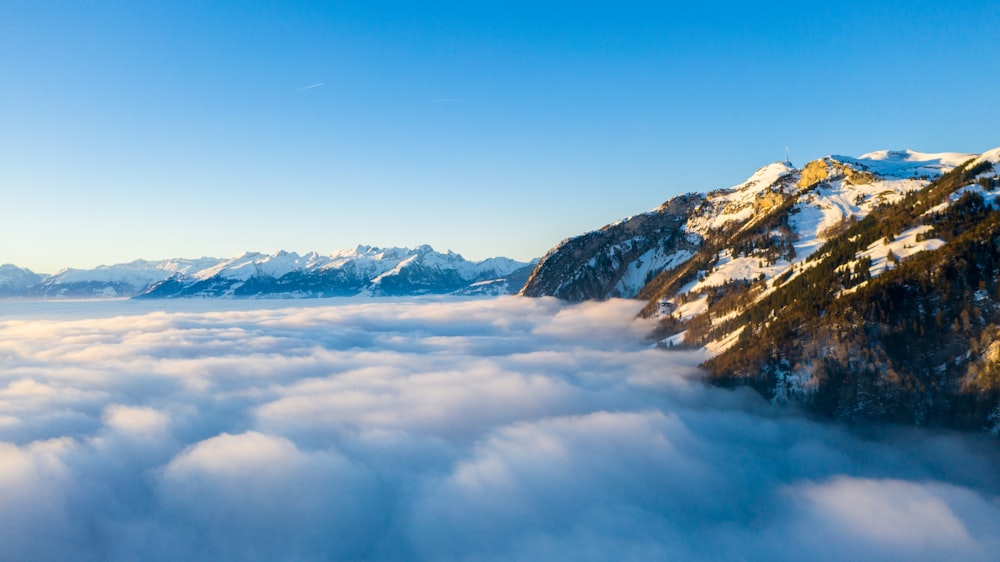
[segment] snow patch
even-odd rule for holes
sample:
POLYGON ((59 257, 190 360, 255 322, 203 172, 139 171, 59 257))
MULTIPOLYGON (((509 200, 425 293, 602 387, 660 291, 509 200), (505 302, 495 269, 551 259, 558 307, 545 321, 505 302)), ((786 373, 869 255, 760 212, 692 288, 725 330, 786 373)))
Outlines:
POLYGON ((664 255, 663 247, 656 247, 646 252, 628 266, 616 285, 615 290, 619 296, 630 298, 635 297, 653 275, 658 272, 668 270, 682 264, 694 256, 694 252, 687 250, 682 250, 664 255))
POLYGON ((740 326, 739 328, 719 339, 710 342, 703 347, 703 351, 709 358, 714 357, 726 351, 736 343, 747 326, 740 326))
POLYGON ((931 251, 939 248, 945 244, 943 240, 932 238, 918 241, 917 236, 932 230, 931 225, 922 225, 905 230, 888 244, 883 238, 870 245, 858 258, 868 257, 872 259, 872 264, 869 271, 873 278, 896 266, 889 259, 890 253, 900 260, 905 259, 911 256, 924 251, 931 251))
POLYGON ((698 292, 710 287, 721 286, 731 281, 742 280, 757 280, 763 275, 768 278, 787 269, 787 265, 777 262, 773 265, 763 265, 761 258, 744 256, 733 258, 731 251, 727 249, 720 253, 718 262, 708 275, 691 287, 691 291, 698 292))
POLYGON ((707 295, 694 300, 681 304, 677 309, 674 315, 681 320, 688 320, 698 315, 705 313, 708 309, 708 298, 707 295))

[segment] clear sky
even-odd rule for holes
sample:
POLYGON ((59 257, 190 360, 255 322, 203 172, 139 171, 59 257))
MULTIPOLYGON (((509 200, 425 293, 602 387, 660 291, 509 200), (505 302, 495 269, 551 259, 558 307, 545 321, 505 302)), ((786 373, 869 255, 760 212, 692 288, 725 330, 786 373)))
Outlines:
POLYGON ((332 251, 360 244, 410 246, 425 243, 475 259, 501 254, 524 260, 539 256, 562 239, 656 206, 673 195, 735 185, 765 163, 783 159, 786 144, 796 165, 830 153, 856 155, 876 149, 981 152, 1000 145, 1000 5, 995 2, 871 2, 802 3, 709 2, 378 2, 43 1, 3 0, 0 14, 0 260, 44 272, 147 258, 231 256, 247 251, 332 251))

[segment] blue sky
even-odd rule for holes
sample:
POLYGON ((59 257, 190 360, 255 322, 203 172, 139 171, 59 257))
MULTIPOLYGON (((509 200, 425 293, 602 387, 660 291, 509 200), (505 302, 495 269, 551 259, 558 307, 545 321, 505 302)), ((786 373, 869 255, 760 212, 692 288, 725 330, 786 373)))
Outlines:
POLYGON ((8 0, 0 4, 0 240, 0 260, 45 272, 146 258, 230 256, 249 251, 329 251, 360 244, 412 246, 425 243, 476 259, 497 255, 536 258, 563 238, 654 207, 675 194, 730 186, 790 150, 794 164, 832 153, 855 155, 879 149, 980 152, 1000 145, 1000 74, 995 62, 1000 6, 994 3, 739 3, 700 2, 674 6, 659 2, 55 2, 8 0))

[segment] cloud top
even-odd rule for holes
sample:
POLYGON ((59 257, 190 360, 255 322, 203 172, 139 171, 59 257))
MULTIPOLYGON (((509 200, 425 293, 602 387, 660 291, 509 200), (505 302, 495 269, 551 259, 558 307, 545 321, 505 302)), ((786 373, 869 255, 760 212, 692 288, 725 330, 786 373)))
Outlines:
POLYGON ((855 430, 810 420, 768 403, 746 389, 724 390, 701 383, 697 354, 651 350, 639 337, 651 326, 633 319, 639 304, 627 300, 570 305, 551 299, 504 298, 484 300, 342 300, 317 303, 180 303, 171 311, 152 310, 150 303, 76 303, 63 315, 50 304, 0 323, 0 559, 73 560, 462 560, 751 559, 880 560, 885 558, 995 560, 1000 549, 1000 452, 991 439, 908 430, 855 430))

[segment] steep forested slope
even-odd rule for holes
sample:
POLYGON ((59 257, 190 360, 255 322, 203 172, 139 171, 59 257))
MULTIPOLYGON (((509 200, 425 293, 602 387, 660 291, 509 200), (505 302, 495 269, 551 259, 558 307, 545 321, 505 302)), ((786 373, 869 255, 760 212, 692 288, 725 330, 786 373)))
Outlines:
MULTIPOLYGON (((660 320, 656 337, 664 347, 702 348, 712 379, 721 384, 750 384, 775 401, 798 400, 816 412, 841 419, 869 419, 1000 431, 1000 209, 997 173, 1000 148, 978 156, 958 153, 925 154, 908 151, 881 151, 857 157, 829 156, 797 169, 786 162, 765 166, 740 185, 699 196, 685 195, 683 207, 669 201, 662 208, 673 207, 686 215, 660 241, 644 239, 648 247, 673 247, 675 252, 656 275, 650 275, 635 295, 648 302, 642 313, 660 320), (684 239, 683 252, 672 244, 684 239)), ((521 294, 552 294, 573 300, 633 295, 610 290, 618 273, 635 267, 633 255, 619 252, 621 222, 564 242, 539 263, 531 279, 545 279, 547 284, 528 285, 521 294), (604 279, 601 290, 564 292, 580 279, 604 279), (618 256, 611 263, 592 256, 618 256)))
POLYGON ((726 383, 747 382, 777 400, 798 399, 822 414, 848 419, 871 419, 973 428, 992 427, 997 420, 998 390, 997 362, 1000 358, 1000 215, 983 199, 996 191, 996 178, 976 178, 992 166, 983 163, 958 169, 894 205, 876 211, 829 242, 817 252, 812 267, 726 321, 699 331, 702 342, 740 330, 734 344, 706 363, 716 380, 726 383), (864 253, 874 244, 890 244, 902 233, 918 229, 920 241, 939 240, 944 244, 902 259, 887 252, 885 259, 887 270, 876 278, 871 275, 872 259, 864 253))

